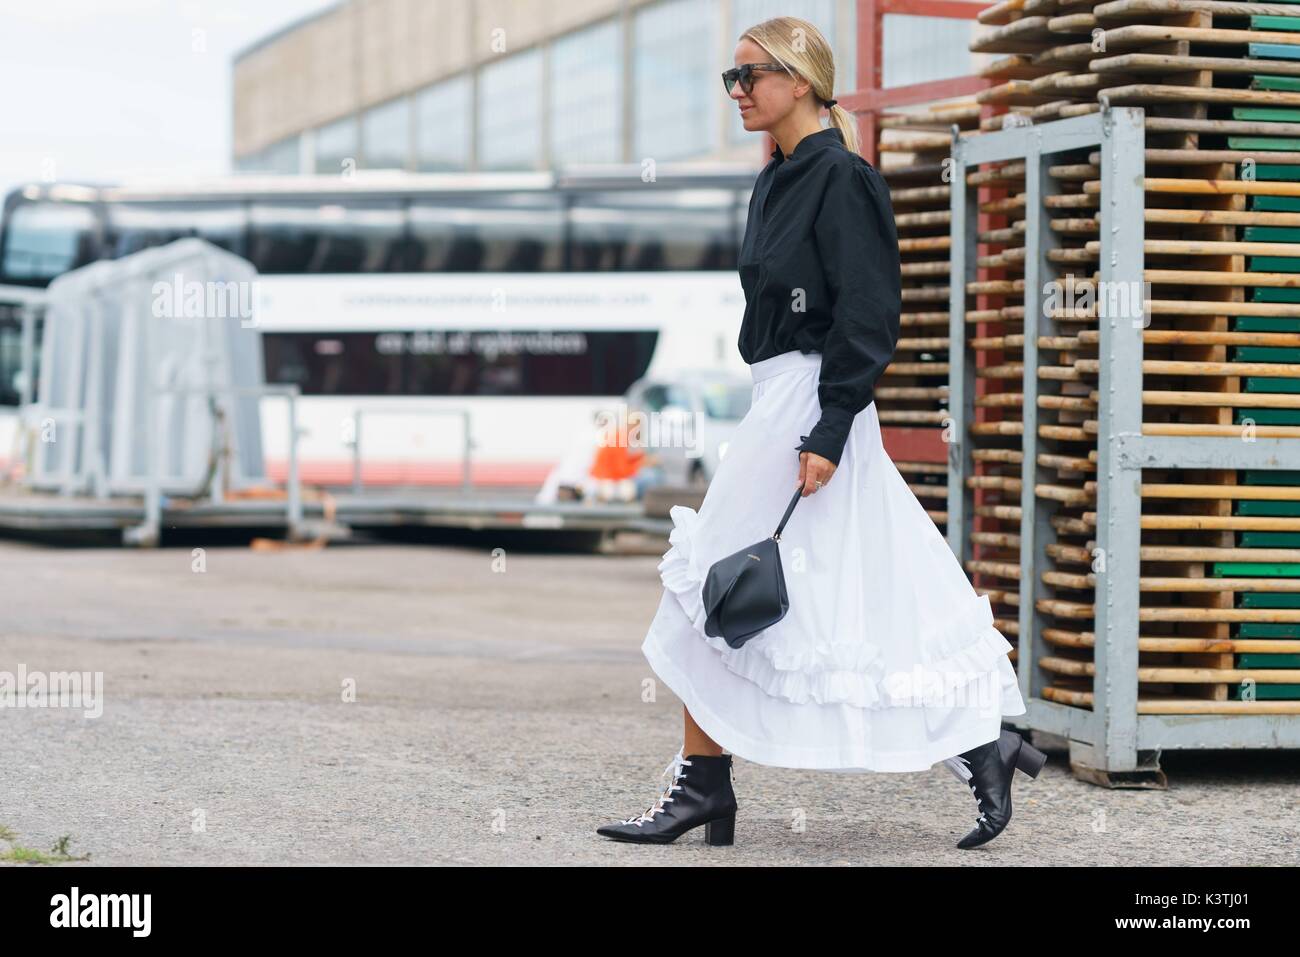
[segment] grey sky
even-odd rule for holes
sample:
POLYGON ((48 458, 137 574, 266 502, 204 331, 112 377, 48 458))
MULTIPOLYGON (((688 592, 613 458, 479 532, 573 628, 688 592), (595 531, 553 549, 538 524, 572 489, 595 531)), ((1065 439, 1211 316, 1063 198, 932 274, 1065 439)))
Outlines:
POLYGON ((40 181, 50 174, 62 181, 111 181, 157 175, 171 177, 224 173, 230 164, 231 63, 234 53, 276 29, 333 4, 334 0, 0 0, 0 194, 25 181, 40 181))

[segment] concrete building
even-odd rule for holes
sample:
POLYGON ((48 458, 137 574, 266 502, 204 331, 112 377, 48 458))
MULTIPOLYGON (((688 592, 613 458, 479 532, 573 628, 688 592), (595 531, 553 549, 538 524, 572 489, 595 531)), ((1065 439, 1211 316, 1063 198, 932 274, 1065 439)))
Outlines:
MULTIPOLYGON (((571 164, 663 160, 764 160, 761 135, 746 132, 720 81, 720 72, 732 64, 735 44, 742 30, 773 15, 796 15, 812 21, 835 46, 839 91, 855 87, 856 0, 345 0, 240 52, 234 64, 233 166, 240 170, 331 173, 357 169, 405 169, 415 171, 542 169, 571 164)), ((885 86, 963 75, 971 71, 970 22, 889 15, 885 20, 885 86)))

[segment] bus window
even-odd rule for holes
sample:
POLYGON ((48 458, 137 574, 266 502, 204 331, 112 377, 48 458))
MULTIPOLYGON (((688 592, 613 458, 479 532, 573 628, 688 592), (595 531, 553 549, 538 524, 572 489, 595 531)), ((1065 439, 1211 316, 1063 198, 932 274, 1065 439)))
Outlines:
POLYGON ((83 204, 42 202, 21 202, 12 207, 3 235, 3 253, 0 257, 0 281, 26 284, 45 283, 65 272, 93 261, 96 257, 96 217, 92 208, 83 204))
POLYGON ((552 195, 517 194, 477 196, 452 195, 443 200, 420 198, 410 206, 411 246, 407 271, 443 273, 486 272, 551 272, 563 269, 563 215, 559 197, 552 195))
MULTIPOLYGON (((0 406, 17 406, 21 397, 22 323, 22 308, 12 303, 0 302, 0 406)), ((34 326, 33 357, 33 368, 34 378, 31 395, 38 395, 41 345, 41 320, 38 316, 34 326)))
POLYGON ((438 330, 418 331, 263 333, 265 376, 268 383, 298 385, 304 395, 509 396, 621 396, 648 368, 658 337, 657 331, 438 330))
POLYGON ((251 212, 251 239, 248 257, 260 273, 268 274, 308 274, 379 273, 400 271, 404 227, 401 203, 304 203, 254 203, 251 212))
POLYGON ((733 193, 727 190, 697 189, 663 189, 647 184, 640 188, 621 191, 576 192, 570 213, 571 231, 570 270, 579 271, 733 270, 737 265, 738 252, 733 193))
POLYGON ((117 258, 187 237, 199 237, 237 255, 244 256, 246 217, 242 206, 235 204, 112 203, 107 207, 108 221, 108 253, 111 258, 117 258))

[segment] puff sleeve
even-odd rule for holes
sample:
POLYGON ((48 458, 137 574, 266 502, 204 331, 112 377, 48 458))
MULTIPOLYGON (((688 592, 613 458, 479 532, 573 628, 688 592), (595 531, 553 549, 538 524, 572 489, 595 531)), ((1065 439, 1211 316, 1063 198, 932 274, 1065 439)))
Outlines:
POLYGON ((854 418, 873 401, 875 383, 893 357, 900 330, 901 275, 896 227, 887 185, 872 165, 855 161, 836 165, 831 171, 814 226, 815 248, 824 268, 831 309, 832 321, 823 346, 818 393, 821 418, 797 448, 823 456, 838 465, 854 418))

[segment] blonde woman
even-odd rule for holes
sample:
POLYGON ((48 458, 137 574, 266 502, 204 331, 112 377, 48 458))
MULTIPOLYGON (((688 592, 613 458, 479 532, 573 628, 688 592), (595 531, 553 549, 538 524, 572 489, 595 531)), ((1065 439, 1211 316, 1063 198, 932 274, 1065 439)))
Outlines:
POLYGON ((889 190, 879 173, 860 155, 855 119, 833 100, 835 73, 830 46, 811 22, 780 16, 743 32, 723 84, 749 132, 768 131, 779 145, 755 182, 738 266, 747 301, 738 346, 753 375, 753 400, 698 511, 674 506, 669 548, 659 566, 665 593, 641 648, 653 671, 684 703, 684 737, 659 798, 643 813, 597 829, 600 836, 640 843, 667 843, 702 825, 709 844, 733 844, 737 802, 732 787, 732 755, 771 766, 854 772, 924 771, 940 761, 972 790, 981 812, 974 828, 956 844, 963 849, 986 844, 1005 828, 1011 815, 1010 786, 1016 767, 1035 777, 1046 757, 1012 730, 1002 730, 1002 718, 1027 711, 1008 657, 1011 645, 995 626, 989 601, 976 593, 937 528, 882 448, 873 388, 893 355, 900 328, 900 262, 889 190), (706 632, 701 587, 711 563, 772 534, 794 485, 803 495, 779 541, 790 604, 785 617, 736 649, 706 632), (830 128, 820 126, 821 108, 830 109, 830 128))

